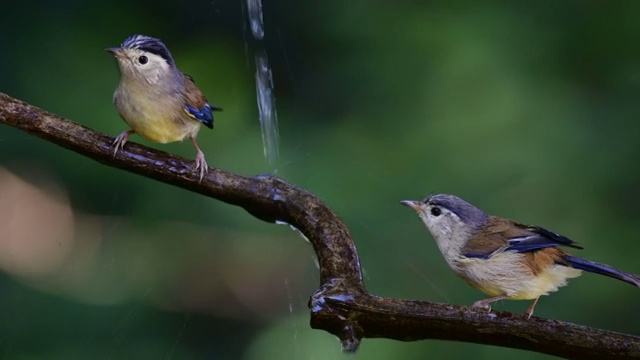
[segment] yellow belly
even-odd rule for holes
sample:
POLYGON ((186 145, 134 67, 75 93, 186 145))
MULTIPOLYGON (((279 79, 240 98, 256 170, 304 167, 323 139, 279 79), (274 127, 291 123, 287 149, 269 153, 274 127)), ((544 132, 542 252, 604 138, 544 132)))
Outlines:
POLYGON ((152 141, 162 143, 166 143, 180 141, 187 137, 191 136, 195 137, 198 132, 200 127, 200 123, 194 120, 188 119, 181 121, 177 121, 160 117, 139 117, 125 120, 130 127, 138 134, 152 141))
POLYGON ((187 113, 180 99, 167 98, 164 102, 158 99, 164 98, 145 89, 139 89, 131 85, 124 87, 121 83, 114 95, 114 103, 122 119, 139 135, 152 141, 166 143, 180 141, 187 137, 195 137, 200 129, 201 123, 190 117, 187 113))
POLYGON ((519 253, 503 253, 487 259, 476 259, 465 261, 459 274, 470 284, 490 296, 507 295, 507 299, 520 300, 526 300, 535 299, 541 296, 556 291, 561 287, 566 285, 568 279, 581 275, 581 271, 570 267, 554 264, 536 275, 523 269, 520 264, 519 253))
POLYGON ((567 285, 567 280, 581 275, 581 271, 573 268, 560 265, 553 265, 544 272, 539 274, 531 283, 531 287, 516 294, 508 299, 515 299, 524 300, 535 299, 543 295, 547 295, 551 292, 555 292, 561 287, 567 285))

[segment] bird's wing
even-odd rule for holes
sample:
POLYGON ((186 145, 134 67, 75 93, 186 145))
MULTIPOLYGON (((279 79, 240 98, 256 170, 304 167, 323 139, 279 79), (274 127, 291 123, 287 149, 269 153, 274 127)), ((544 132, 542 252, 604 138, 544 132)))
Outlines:
POLYGON ((540 227, 522 224, 511 220, 494 217, 490 217, 490 225, 481 230, 474 237, 480 240, 471 245, 467 244, 462 250, 462 254, 467 257, 478 258, 490 258, 494 253, 506 251, 525 252, 532 252, 542 249, 561 246, 566 246, 579 249, 583 249, 580 245, 568 238, 540 227))
POLYGON ((199 88, 195 84, 194 79, 185 73, 185 91, 184 95, 185 111, 189 116, 210 128, 213 128, 214 119, 213 115, 213 111, 222 110, 222 109, 211 105, 208 103, 206 98, 199 88))
POLYGON ((530 226, 519 224, 524 229, 523 233, 509 238, 509 247, 505 250, 510 250, 520 252, 526 252, 551 247, 566 246, 578 249, 582 249, 582 246, 570 239, 564 236, 537 226, 530 226))

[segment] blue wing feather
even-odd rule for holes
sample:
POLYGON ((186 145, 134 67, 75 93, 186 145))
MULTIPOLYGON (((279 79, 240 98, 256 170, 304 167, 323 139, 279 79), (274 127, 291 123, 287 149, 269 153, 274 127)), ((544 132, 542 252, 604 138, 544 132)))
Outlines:
POLYGON ((507 235, 508 232, 498 232, 493 235, 502 237, 505 241, 503 246, 497 248, 489 249, 489 251, 467 252, 462 255, 470 258, 488 259, 496 253, 505 251, 526 252, 530 252, 551 247, 566 246, 579 249, 583 249, 579 244, 566 237, 542 228, 534 226, 520 225, 521 229, 515 237, 512 231, 511 234, 507 235))
POLYGON ((481 253, 477 254, 473 253, 468 253, 462 254, 466 257, 469 258, 473 258, 488 259, 496 252, 492 252, 490 253, 481 253))
POLYGON ((184 100, 185 107, 184 109, 189 116, 205 125, 209 128, 213 129, 214 121, 213 111, 220 110, 223 109, 210 105, 201 90, 196 86, 192 77, 183 73, 185 81, 184 100))
POLYGON ((515 237, 508 240, 509 244, 505 250, 520 252, 528 252, 542 249, 550 247, 565 246, 580 249, 582 249, 582 246, 570 239, 564 236, 555 233, 540 227, 530 227, 531 235, 515 237))
POLYGON ((209 128, 213 129, 214 120, 213 111, 219 110, 218 111, 222 110, 222 109, 211 105, 207 103, 201 108, 199 110, 195 107, 190 105, 186 105, 186 109, 189 114, 193 116, 196 120, 200 122, 209 128))

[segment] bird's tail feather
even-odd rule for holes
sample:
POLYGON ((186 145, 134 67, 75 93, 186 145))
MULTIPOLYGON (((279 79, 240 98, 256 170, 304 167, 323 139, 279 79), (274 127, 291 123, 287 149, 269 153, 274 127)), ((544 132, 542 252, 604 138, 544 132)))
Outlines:
POLYGON ((640 287, 640 275, 633 274, 624 272, 605 264, 602 264, 586 260, 581 258, 568 255, 566 255, 562 258, 569 263, 569 265, 577 269, 615 278, 626 282, 638 287, 640 287))

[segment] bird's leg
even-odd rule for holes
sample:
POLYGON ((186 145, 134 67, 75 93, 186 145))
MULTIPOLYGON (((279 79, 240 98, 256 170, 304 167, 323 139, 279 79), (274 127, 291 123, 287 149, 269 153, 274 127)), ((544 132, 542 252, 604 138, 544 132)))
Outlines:
POLYGON ((196 171, 200 170, 200 182, 204 176, 205 173, 208 173, 208 167, 204 154, 199 147, 196 141, 195 136, 191 136, 190 139, 192 142, 197 152, 196 156, 195 165, 195 169, 196 171))
POLYGON ((530 319, 534 311, 534 309, 539 298, 539 297, 535 299, 534 299, 533 303, 528 307, 525 313, 526 316, 527 314, 527 319, 530 319))
POLYGON ((490 303, 501 300, 507 298, 507 295, 503 294, 496 296, 486 299, 477 301, 473 303, 472 307, 477 307, 487 309, 490 313, 491 309, 490 303))
POLYGON ((116 139, 111 143, 116 146, 113 153, 113 157, 115 157, 118 151, 122 149, 128 140, 128 136, 136 132, 133 130, 123 131, 118 137, 117 135, 116 139))

